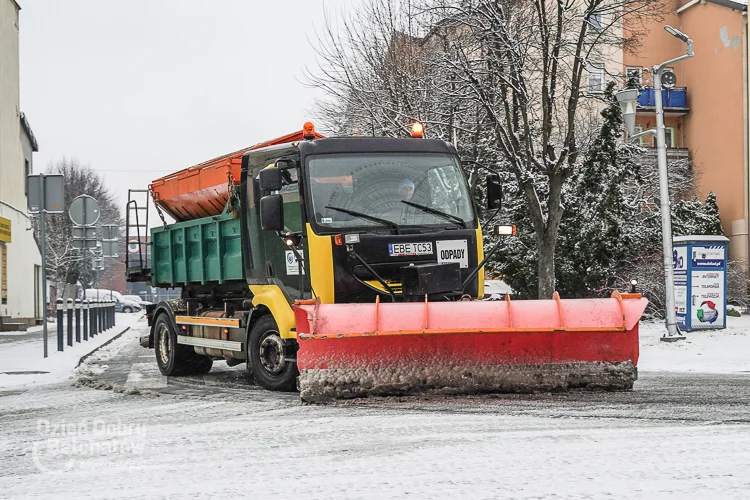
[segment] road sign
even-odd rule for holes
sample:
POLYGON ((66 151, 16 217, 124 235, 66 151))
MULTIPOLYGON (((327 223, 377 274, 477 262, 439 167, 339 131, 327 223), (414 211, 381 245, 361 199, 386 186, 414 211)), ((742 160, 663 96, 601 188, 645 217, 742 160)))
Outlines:
MULTIPOLYGON (((39 213, 40 219, 39 229, 40 233, 42 276, 46 279, 47 275, 46 254, 46 226, 45 217, 47 213, 63 213, 65 208, 64 185, 64 178, 61 174, 48 175, 41 173, 41 174, 28 176, 28 193, 27 197, 29 213, 39 213)), ((47 316, 46 311, 43 315, 43 346, 44 358, 48 357, 48 333, 47 316)), ((42 287, 42 305, 46 310, 47 298, 47 287, 45 283, 42 287)), ((62 350, 61 344, 57 349, 62 350)))
POLYGON ((102 253, 103 257, 114 258, 119 257, 118 252, 118 241, 102 241, 102 253))
POLYGON ((119 237, 119 226, 115 225, 105 225, 101 227, 102 231, 102 241, 117 241, 119 237))
POLYGON ((96 248, 97 242, 96 240, 72 239, 72 245, 74 249, 82 249, 86 248, 91 249, 96 248))
POLYGON ((93 227, 77 226, 73 226, 72 231, 72 235, 74 239, 91 239, 96 240, 97 236, 97 228, 93 227))
POLYGON ((39 213, 43 210, 49 213, 64 213, 64 176, 57 174, 53 175, 39 174, 28 176, 28 212, 34 214, 39 213), (43 196, 46 202, 41 202, 43 196))
POLYGON ((70 219, 76 224, 83 226, 90 226, 94 224, 98 221, 100 213, 99 205, 96 199, 87 195, 82 195, 77 197, 72 201, 68 211, 70 219))

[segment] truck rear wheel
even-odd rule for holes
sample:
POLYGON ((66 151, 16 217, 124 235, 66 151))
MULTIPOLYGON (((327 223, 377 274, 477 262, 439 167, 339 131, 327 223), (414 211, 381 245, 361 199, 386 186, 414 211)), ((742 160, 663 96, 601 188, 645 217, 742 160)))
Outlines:
POLYGON ((175 376, 208 373, 212 366, 213 361, 210 357, 197 354, 192 346, 177 344, 177 335, 167 315, 161 313, 156 320, 154 328, 154 343, 156 359, 160 372, 166 376, 175 376))
POLYGON ((296 391, 296 380, 298 373, 296 363, 287 361, 284 356, 284 343, 280 336, 277 324, 270 314, 262 317, 257 321, 251 330, 247 344, 247 356, 248 368, 259 385, 265 389, 273 391, 296 391))

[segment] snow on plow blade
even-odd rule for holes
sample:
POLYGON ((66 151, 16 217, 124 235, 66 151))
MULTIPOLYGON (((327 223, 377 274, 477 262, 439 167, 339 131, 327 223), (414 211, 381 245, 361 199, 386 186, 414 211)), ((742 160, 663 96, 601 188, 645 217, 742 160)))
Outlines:
POLYGON ((300 394, 303 400, 313 402, 378 395, 428 394, 463 394, 498 392, 531 392, 589 388, 613 390, 630 390, 637 377, 638 345, 638 323, 648 301, 636 294, 624 295, 614 292, 610 299, 560 299, 556 292, 553 300, 430 302, 355 304, 323 304, 303 300, 295 304, 300 394))

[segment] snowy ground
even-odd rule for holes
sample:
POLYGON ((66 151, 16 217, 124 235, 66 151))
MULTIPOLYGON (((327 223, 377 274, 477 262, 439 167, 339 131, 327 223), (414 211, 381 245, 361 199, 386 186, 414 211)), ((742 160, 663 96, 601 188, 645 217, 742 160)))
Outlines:
MULTIPOLYGON (((0 392, 0 499, 114 498, 155 499, 308 498, 376 499, 385 498, 681 498, 750 498, 750 375, 745 373, 750 320, 731 318, 729 331, 688 334, 688 341, 671 344, 658 342, 662 325, 647 325, 642 329, 641 378, 632 392, 375 399, 319 406, 301 404, 296 394, 281 394, 229 384, 211 385, 233 371, 220 363, 203 382, 182 391, 133 394, 73 387, 68 383, 41 385, 22 392, 0 392)), ((76 374, 81 377, 126 361, 134 384, 152 378, 153 352, 134 345, 146 324, 142 323, 97 353, 76 374)))
POLYGON ((86 355, 141 319, 144 314, 128 314, 116 313, 116 326, 93 337, 69 347, 66 343, 62 352, 57 352, 57 335, 56 326, 53 322, 48 328, 48 358, 43 357, 42 327, 35 327, 26 332, 0 332, 0 391, 11 389, 21 389, 61 381, 69 378, 72 371, 77 365, 82 356, 86 355))
POLYGON ((666 331, 664 323, 644 322, 640 328, 640 350, 639 371, 699 372, 704 373, 750 373, 750 316, 745 315, 739 318, 727 317, 727 328, 723 330, 684 332, 686 339, 672 343, 659 341, 666 331))

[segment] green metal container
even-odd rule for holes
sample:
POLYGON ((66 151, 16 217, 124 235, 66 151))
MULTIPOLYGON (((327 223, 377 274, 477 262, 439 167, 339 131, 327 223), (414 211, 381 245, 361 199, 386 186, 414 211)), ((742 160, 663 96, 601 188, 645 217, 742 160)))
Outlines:
POLYGON ((230 213, 172 224, 165 227, 151 228, 152 286, 163 286, 180 287, 192 284, 222 283, 245 280, 242 258, 241 232, 240 218, 230 213))

